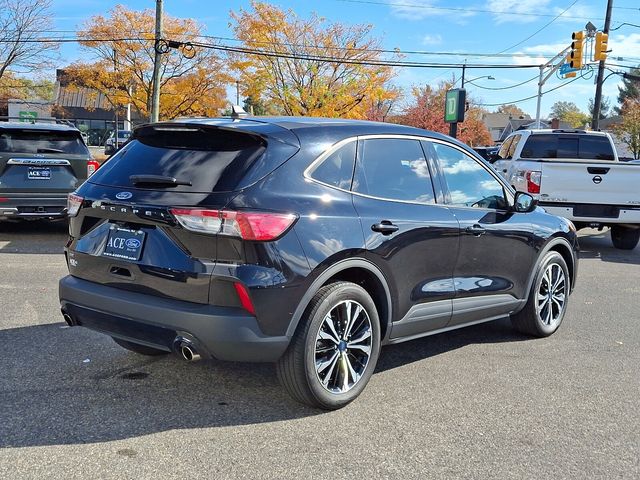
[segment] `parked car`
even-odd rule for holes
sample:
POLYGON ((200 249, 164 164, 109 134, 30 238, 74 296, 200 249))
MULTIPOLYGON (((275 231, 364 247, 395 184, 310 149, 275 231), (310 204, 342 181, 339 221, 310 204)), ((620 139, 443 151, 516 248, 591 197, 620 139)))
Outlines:
POLYGON ((562 321, 577 273, 577 239, 571 223, 537 208, 531 195, 515 191, 470 148, 443 135, 409 127, 373 122, 309 118, 198 119, 137 127, 130 141, 69 198, 70 237, 65 250, 70 274, 60 281, 59 296, 66 323, 104 332, 126 349, 149 356, 175 351, 188 360, 213 357, 220 360, 277 362, 277 373, 285 389, 298 401, 326 409, 336 409, 355 399, 365 387, 376 366, 381 346, 509 316, 518 330, 541 338, 554 333, 562 321))
POLYGON ((497 154, 501 146, 486 146, 484 147, 473 147, 474 151, 480 155, 483 159, 488 161, 494 158, 497 154))
POLYGON ((50 123, 34 123, 0 122, 0 220, 15 219, 47 219, 64 218, 66 214, 67 196, 72 192, 87 178, 91 163, 91 157, 78 129, 72 126, 50 123))
POLYGON ((611 236, 614 247, 621 249, 634 249, 640 239, 640 166, 631 162, 619 162, 613 140, 608 133, 577 130, 544 130, 520 130, 509 136, 503 144, 493 165, 516 189, 525 191, 535 196, 548 212, 570 219, 578 229, 587 227, 598 228, 611 227, 611 236))
POLYGON ((115 139, 115 135, 113 130, 105 142, 104 151, 105 155, 110 155, 114 153, 118 149, 124 145, 129 139, 131 136, 131 130, 118 130, 118 134, 117 145, 115 139))

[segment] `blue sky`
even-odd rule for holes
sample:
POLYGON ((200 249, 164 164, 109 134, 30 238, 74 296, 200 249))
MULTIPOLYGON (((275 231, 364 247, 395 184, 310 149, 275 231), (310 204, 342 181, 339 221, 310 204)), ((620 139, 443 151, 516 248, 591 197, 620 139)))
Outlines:
MULTIPOLYGON (((479 63, 540 64, 569 45, 572 31, 582 29, 588 20, 602 28, 607 0, 460 0, 454 3, 447 0, 339 0, 304 1, 289 0, 269 2, 284 8, 292 8, 300 17, 316 12, 328 20, 352 23, 366 23, 374 25, 374 35, 382 37, 385 48, 434 52, 433 54, 407 56, 404 60, 455 63, 479 63), (470 55, 476 53, 495 53, 504 51, 505 56, 497 58, 481 58, 470 55), (459 56, 442 56, 437 52, 449 52, 467 54, 459 56), (569 7, 568 11, 558 18, 553 18, 569 7)), ((504 90, 488 90, 481 87, 498 88, 509 87, 537 76, 538 69, 507 70, 467 69, 467 80, 490 75, 496 80, 482 78, 467 86, 468 93, 479 104, 509 103, 538 93, 536 81, 504 90)), ((194 17, 205 26, 204 34, 231 38, 228 11, 249 8, 249 0, 165 0, 165 13, 177 17, 194 17)), ((119 2, 101 0, 53 0, 57 30, 74 30, 93 15, 105 13, 119 2)), ((622 65, 640 64, 640 27, 622 26, 610 34, 611 57, 622 58, 611 62, 622 65)), ((542 112, 545 117, 554 101, 573 101, 584 110, 595 89, 593 78, 580 79, 543 97, 542 112)), ((447 70, 398 68, 395 83, 408 90, 413 86, 434 84, 443 79, 460 76, 460 69, 447 70)), ((640 25, 640 2, 636 0, 615 0, 612 21, 612 29, 624 22, 640 25)), ((81 53, 74 44, 66 44, 62 51, 62 64, 77 60, 81 53)), ((604 93, 615 103, 619 78, 614 76, 605 83, 604 93)), ((131 9, 155 8, 155 0, 130 0, 125 3, 131 9)), ((529 114, 535 116, 535 99, 517 104, 529 114)), ((564 81, 554 77, 545 84, 544 91, 560 86, 564 81)), ((490 111, 498 107, 486 106, 490 111)))

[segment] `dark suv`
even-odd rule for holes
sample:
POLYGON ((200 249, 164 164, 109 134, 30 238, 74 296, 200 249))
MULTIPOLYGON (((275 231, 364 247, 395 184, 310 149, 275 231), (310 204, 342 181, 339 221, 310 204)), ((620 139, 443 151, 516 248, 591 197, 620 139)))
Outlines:
POLYGON ((382 346, 511 315, 515 328, 534 336, 549 336, 560 326, 577 273, 576 234, 570 221, 544 213, 528 194, 516 193, 468 147, 446 136, 404 126, 358 121, 305 118, 202 119, 146 125, 135 130, 130 141, 69 198, 70 234, 66 255, 70 274, 60 281, 60 301, 66 322, 104 332, 125 348, 148 356, 176 351, 189 361, 203 357, 224 360, 277 362, 277 372, 286 390, 299 401, 326 409, 339 408, 354 399, 364 388, 375 367, 382 346))
POLYGON ((5 122, 0 122, 0 220, 21 219, 64 218, 68 192, 73 192, 87 177, 89 172, 96 167, 82 138, 80 131, 73 127, 60 124, 5 122))

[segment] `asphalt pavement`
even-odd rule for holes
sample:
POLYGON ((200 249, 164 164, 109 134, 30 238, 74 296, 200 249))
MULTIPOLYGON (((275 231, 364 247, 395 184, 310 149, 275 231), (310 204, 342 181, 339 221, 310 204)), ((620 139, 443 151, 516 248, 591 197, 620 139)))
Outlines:
POLYGON ((513 333, 507 319, 384 348, 376 372, 359 400, 338 412, 319 412, 291 401, 279 386, 271 364, 232 364, 208 360, 190 365, 173 356, 150 358, 127 352, 106 336, 80 328, 68 328, 60 316, 56 283, 66 272, 62 250, 66 237, 66 224, 0 225, 0 479, 139 478, 348 478, 536 478, 640 478, 640 247, 630 253, 613 249, 607 232, 582 231, 579 281, 561 329, 549 339, 532 339, 513 333))

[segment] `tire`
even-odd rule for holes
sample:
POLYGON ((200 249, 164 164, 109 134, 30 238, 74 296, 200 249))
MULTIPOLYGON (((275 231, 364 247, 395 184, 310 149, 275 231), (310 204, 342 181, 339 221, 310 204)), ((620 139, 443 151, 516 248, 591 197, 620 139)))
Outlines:
POLYGON ((147 356, 156 356, 169 354, 169 352, 163 350, 157 349, 143 345, 138 344, 123 340, 118 338, 112 337, 112 338, 117 344, 126 349, 135 353, 147 356))
POLYGON ((640 228, 633 228, 618 226, 613 226, 611 229, 611 237, 614 247, 618 249, 629 250, 633 250, 637 245, 640 239, 640 228))
POLYGON ((313 298, 302 317, 289 347, 277 364, 277 373, 282 385, 295 400, 313 407, 329 410, 339 409, 354 400, 363 391, 375 368, 379 356, 381 331, 379 318, 374 302, 366 290, 354 283, 342 281, 323 286, 313 298), (348 318, 352 318, 351 329, 346 326, 348 318))
POLYGON ((547 253, 540 264, 531 288, 527 302, 521 311, 511 316, 511 320, 515 329, 522 333, 537 337, 546 337, 554 333, 559 327, 564 317, 567 307, 571 282, 568 268, 564 259, 558 252, 552 251, 547 253))

